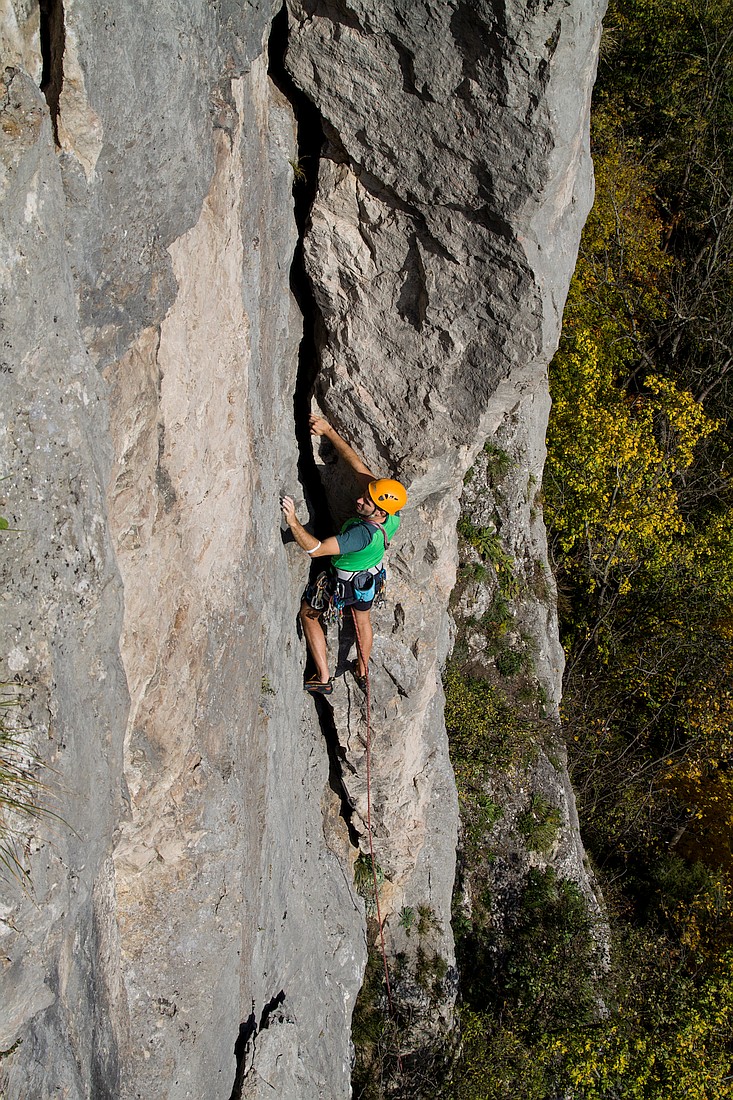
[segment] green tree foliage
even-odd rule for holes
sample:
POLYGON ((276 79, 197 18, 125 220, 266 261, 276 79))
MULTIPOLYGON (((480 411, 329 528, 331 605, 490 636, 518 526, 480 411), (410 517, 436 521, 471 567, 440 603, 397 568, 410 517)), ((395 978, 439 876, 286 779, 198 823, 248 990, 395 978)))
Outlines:
MULTIPOLYGON (((573 1034, 556 1040, 552 1048, 562 1067, 562 1078, 576 1100, 606 1100, 618 1097, 627 1100, 722 1100, 733 1095, 730 1073, 730 1037, 733 1027, 733 953, 726 951, 713 971, 696 984, 689 976, 671 973, 662 958, 662 971, 655 974, 649 971, 649 955, 635 960, 639 968, 611 1020, 601 1027, 577 1030, 573 1034)), ((656 944, 645 944, 647 950, 654 952, 656 944)))
POLYGON ((550 370, 554 407, 549 432, 545 498, 559 582, 563 636, 568 656, 564 714, 585 839, 605 879, 617 931, 606 1021, 569 1029, 542 1055, 574 1098, 733 1097, 730 1073, 733 826, 733 487, 730 476, 733 436, 733 7, 728 0, 610 0, 592 126, 597 191, 568 300, 561 346, 550 370))
POLYGON ((474 930, 461 945, 462 956, 470 955, 472 965, 464 980, 464 1002, 462 1015, 463 1051, 454 1073, 454 1096, 460 1100, 509 1100, 516 1097, 537 1100, 553 1095, 562 1073, 559 1037, 588 1027, 598 1018, 598 995, 596 946, 586 902, 576 885, 549 869, 528 873, 516 903, 508 915, 507 929, 501 936, 474 930))
POLYGON ((561 610, 569 658, 565 716, 576 748, 574 767, 598 857, 624 862, 630 852, 672 841, 695 857, 732 868, 722 837, 733 821, 727 771, 733 710, 727 673, 733 666, 730 625, 733 618, 733 494, 727 468, 733 434, 728 380, 733 360, 733 236, 733 149, 733 8, 716 0, 616 0, 610 6, 593 126, 598 198, 583 236, 578 266, 569 297, 562 342, 551 371, 554 409, 548 436, 547 508, 563 599, 561 610), (710 849, 706 851, 696 822, 703 822, 710 849))
POLYGON ((554 492, 551 497, 552 523, 558 551, 569 565, 577 559, 591 591, 614 580, 623 593, 630 590, 631 576, 643 562, 663 570, 679 557, 680 536, 688 533, 676 486, 680 477, 691 466, 697 445, 715 430, 716 424, 705 416, 701 406, 672 382, 653 374, 646 376, 643 394, 630 394, 615 382, 613 357, 587 327, 578 325, 555 360, 553 379, 554 414, 549 442, 549 460, 554 492))
POLYGON ((614 0, 606 22, 610 45, 607 65, 602 68, 596 112, 602 124, 595 129, 603 153, 612 145, 641 165, 653 190, 655 207, 664 223, 662 244, 674 261, 670 276, 664 320, 654 328, 649 345, 650 353, 667 359, 676 376, 693 394, 730 418, 733 268, 733 209, 731 187, 733 176, 733 18, 728 0, 614 0))

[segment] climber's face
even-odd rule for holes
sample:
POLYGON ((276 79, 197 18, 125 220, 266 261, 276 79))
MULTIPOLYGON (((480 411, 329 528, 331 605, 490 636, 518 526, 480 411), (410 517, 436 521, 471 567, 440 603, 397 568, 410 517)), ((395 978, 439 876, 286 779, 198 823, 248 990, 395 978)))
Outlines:
POLYGON ((356 504, 356 511, 361 516, 370 517, 378 510, 377 507, 368 495, 367 493, 357 499, 356 504))
POLYGON ((386 518, 386 514, 374 503, 367 492, 357 499, 355 507, 358 515, 364 518, 372 518, 381 523, 386 518))

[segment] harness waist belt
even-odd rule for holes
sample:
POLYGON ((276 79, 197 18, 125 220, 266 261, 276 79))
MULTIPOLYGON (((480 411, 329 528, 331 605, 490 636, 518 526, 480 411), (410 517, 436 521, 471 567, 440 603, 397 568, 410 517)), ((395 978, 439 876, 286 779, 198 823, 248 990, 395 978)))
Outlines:
POLYGON ((337 577, 342 580, 350 580, 357 575, 365 572, 375 576, 382 570, 382 566, 380 563, 379 565, 373 566, 365 570, 355 570, 351 571, 339 569, 334 567, 334 571, 337 577))

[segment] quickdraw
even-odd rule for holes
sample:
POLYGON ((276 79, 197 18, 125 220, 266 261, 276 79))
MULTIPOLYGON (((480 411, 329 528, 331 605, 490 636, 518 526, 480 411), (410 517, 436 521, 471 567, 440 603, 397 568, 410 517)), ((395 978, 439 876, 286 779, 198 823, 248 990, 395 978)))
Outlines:
POLYGON ((323 611, 329 602, 328 584, 329 574, 327 571, 322 571, 311 584, 308 585, 306 591, 306 597, 310 605, 317 611, 323 611))
POLYGON ((345 599, 345 588, 341 581, 334 582, 332 574, 327 571, 322 571, 308 587, 306 591, 306 598, 314 610, 322 612, 326 624, 340 626, 342 622, 345 599))
POLYGON ((335 625, 340 628, 343 620, 343 614, 345 603, 346 591, 343 582, 336 580, 333 590, 328 601, 328 605, 324 614, 324 621, 330 625, 335 625))
POLYGON ((374 607, 381 609, 386 607, 387 602, 386 598, 387 580, 387 575, 386 570, 382 568, 376 578, 376 591, 374 599, 374 607))

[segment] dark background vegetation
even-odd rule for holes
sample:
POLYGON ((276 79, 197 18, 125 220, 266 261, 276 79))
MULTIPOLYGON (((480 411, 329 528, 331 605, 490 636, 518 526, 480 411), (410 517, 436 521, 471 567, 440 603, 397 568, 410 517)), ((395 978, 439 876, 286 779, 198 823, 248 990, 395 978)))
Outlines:
POLYGON ((612 0, 606 19, 591 128, 598 197, 586 227, 566 313, 561 346, 550 373, 555 408, 547 441, 546 510, 558 578, 563 639, 568 657, 563 715, 584 838, 604 887, 613 934, 612 966, 604 993, 610 1014, 589 1028, 570 1026, 557 1047, 556 1079, 576 1097, 732 1097, 733 976, 731 891, 733 804, 733 513, 731 450, 733 430, 733 8, 727 0, 612 0))

